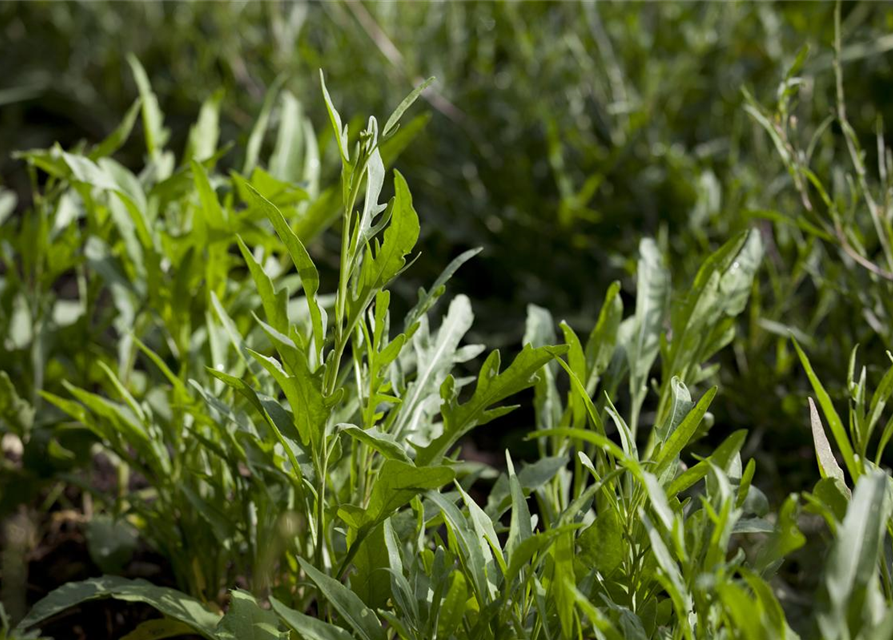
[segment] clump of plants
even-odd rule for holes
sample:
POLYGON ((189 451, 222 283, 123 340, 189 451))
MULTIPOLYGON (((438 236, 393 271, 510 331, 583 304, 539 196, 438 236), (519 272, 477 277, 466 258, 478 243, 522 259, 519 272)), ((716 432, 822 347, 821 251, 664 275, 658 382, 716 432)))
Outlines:
MULTIPOLYGON (((845 467, 840 468, 815 405, 809 415, 821 479, 810 494, 788 496, 775 511, 755 484, 756 462, 743 454, 745 431, 725 432, 709 410, 718 395, 716 355, 733 342, 763 258, 763 237, 757 229, 745 230, 705 257, 692 282, 676 288, 661 244, 646 238, 639 245, 633 308, 625 310, 620 283, 611 285, 585 335, 538 306, 529 306, 523 344, 510 363, 467 339, 474 318, 469 298, 459 294, 441 306, 447 283, 478 251, 463 252, 398 315, 395 286, 414 259, 422 221, 405 178, 387 166, 407 140, 399 122, 427 85, 419 85, 383 123, 371 116, 360 130, 346 124, 321 83, 341 179, 328 189, 319 184, 320 145, 309 123, 294 113, 280 125, 275 151, 264 169, 259 159, 268 120, 263 113, 249 140, 243 172, 217 173, 216 98, 206 104, 180 162, 166 146, 163 114, 140 65, 132 61, 142 96, 119 129, 100 146, 25 152, 37 190, 32 208, 3 226, 7 334, 0 388, 2 419, 28 456, 46 452, 63 467, 46 470, 47 482, 78 483, 103 514, 87 524, 92 552, 109 576, 63 585, 14 622, 1 618, 4 637, 33 638, 52 617, 82 602, 105 598, 150 604, 161 616, 142 623, 129 638, 199 636, 210 639, 657 638, 796 638, 783 608, 780 565, 806 541, 798 525, 803 514, 819 515, 832 534, 814 623, 825 638, 884 638, 893 631, 893 586, 887 552, 891 522, 890 479, 879 467, 893 427, 882 419, 893 388, 893 366, 870 394, 866 372, 849 366, 850 418, 846 427, 799 345, 794 344, 845 467), (527 436, 539 455, 527 465, 506 451, 504 469, 462 458, 463 438, 494 421, 510 419, 523 392, 532 395, 534 420, 527 436), (117 576, 137 536, 169 559, 178 590, 117 576), (143 121, 147 165, 137 174, 110 159, 140 115, 143 121), (115 492, 97 492, 73 470, 99 453, 115 468, 115 492), (337 230, 336 252, 318 251, 311 242, 331 226, 337 230), (40 252, 18 256, 15 249, 33 238, 40 252)), ((24 479, 35 471, 4 462, 7 477, 24 479)), ((9 512, 32 496, 3 497, 9 512)))

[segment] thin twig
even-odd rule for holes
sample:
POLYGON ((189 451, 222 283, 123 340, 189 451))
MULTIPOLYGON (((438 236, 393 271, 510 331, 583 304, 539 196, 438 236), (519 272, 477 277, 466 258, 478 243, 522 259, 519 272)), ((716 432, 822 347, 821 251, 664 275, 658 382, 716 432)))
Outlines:
POLYGON ((859 264, 871 272, 880 277, 893 282, 893 273, 885 270, 864 257, 850 245, 838 221, 835 221, 835 229, 836 235, 844 251, 859 264))
MULTIPOLYGON (((409 71, 403 55, 362 3, 358 0, 347 0, 345 3, 370 38, 386 59, 416 86, 425 80, 422 77, 409 71)), ((456 123, 461 123, 466 117, 463 111, 430 86, 421 95, 436 109, 456 123)))
POLYGON ((837 1, 835 8, 834 69, 836 82, 837 104, 838 117, 842 127, 846 144, 856 172, 860 187, 863 192, 875 229, 889 268, 893 269, 893 255, 887 235, 880 218, 879 208, 867 184, 866 171, 854 142, 855 133, 847 118, 841 66, 841 1, 837 1))

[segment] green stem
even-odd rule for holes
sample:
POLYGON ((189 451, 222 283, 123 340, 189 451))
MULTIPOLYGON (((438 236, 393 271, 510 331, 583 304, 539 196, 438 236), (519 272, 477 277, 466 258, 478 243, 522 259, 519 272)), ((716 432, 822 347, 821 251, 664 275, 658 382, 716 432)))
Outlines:
POLYGON ((325 572, 324 563, 325 524, 325 504, 326 478, 328 458, 327 452, 322 451, 322 462, 317 464, 318 483, 317 498, 317 523, 316 560, 317 568, 321 571, 325 572))

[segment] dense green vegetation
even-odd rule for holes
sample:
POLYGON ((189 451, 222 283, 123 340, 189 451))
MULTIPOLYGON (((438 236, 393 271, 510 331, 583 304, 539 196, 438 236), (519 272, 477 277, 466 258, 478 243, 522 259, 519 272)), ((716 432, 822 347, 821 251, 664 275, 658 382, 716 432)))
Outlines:
POLYGON ((0 637, 255 638, 886 638, 893 635, 893 501, 885 454, 893 431, 893 161, 885 137, 891 69, 888 7, 881 4, 650 4, 540 3, 334 4, 5 4, 0 15, 11 72, 0 90, 0 141, 16 152, 3 159, 0 198, 0 419, 4 436, 0 467, 0 637), (36 584, 63 521, 74 528, 88 558, 69 554, 36 584), (71 610, 101 600, 105 627, 71 610))

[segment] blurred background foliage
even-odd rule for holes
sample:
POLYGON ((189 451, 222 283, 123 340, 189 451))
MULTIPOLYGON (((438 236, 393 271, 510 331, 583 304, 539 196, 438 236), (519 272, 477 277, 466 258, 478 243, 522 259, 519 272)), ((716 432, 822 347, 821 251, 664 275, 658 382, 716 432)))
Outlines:
MULTIPOLYGON (((721 355, 724 402, 716 404, 719 436, 741 426, 752 430, 751 449, 774 453, 761 460, 764 478, 786 473, 786 490, 808 485, 813 472, 805 408, 806 384, 787 339, 792 329, 800 337, 820 375, 843 396, 849 350, 859 342, 871 376, 893 342, 893 286, 852 259, 806 205, 795 159, 807 157, 811 173, 829 192, 846 237, 868 261, 882 262, 883 249, 864 208, 865 190, 884 205, 889 197, 888 173, 878 168, 884 149, 880 122, 893 122, 892 13, 884 2, 844 5, 842 59, 849 123, 864 152, 865 180, 856 181, 844 130, 836 118, 832 2, 767 3, 334 2, 234 2, 25 2, 0 4, 0 42, 4 71, 0 80, 0 174, 25 208, 32 193, 26 168, 9 151, 99 141, 120 121, 137 94, 124 53, 139 57, 161 101, 174 150, 183 149, 202 101, 221 90, 221 137, 242 148, 266 97, 274 95, 272 118, 275 123, 291 92, 319 131, 327 131, 316 72, 322 68, 341 113, 390 113, 395 101, 428 75, 437 77, 412 126, 421 128, 395 164, 413 186, 415 204, 423 219, 422 256, 408 274, 405 301, 462 250, 483 245, 484 252, 456 276, 451 290, 471 295, 478 320, 474 338, 494 347, 519 344, 526 304, 537 304, 581 328, 590 327, 609 283, 619 278, 630 303, 638 241, 654 235, 668 258, 675 284, 690 282, 705 256, 736 232, 757 225, 768 253, 735 345, 721 355), (788 156, 771 133, 784 132, 788 156)), ((325 184, 337 175, 337 154, 329 134, 321 137, 325 184)), ((140 167, 144 146, 137 135, 116 156, 127 166, 140 167)), ((312 250, 321 263, 338 252, 320 236, 312 250)), ((224 156, 221 166, 242 167, 243 158, 224 156)))

